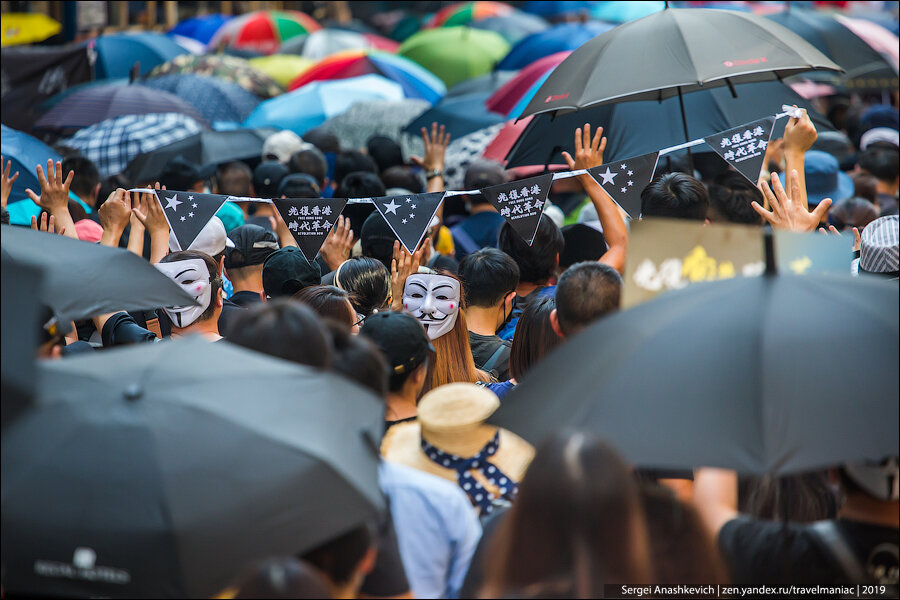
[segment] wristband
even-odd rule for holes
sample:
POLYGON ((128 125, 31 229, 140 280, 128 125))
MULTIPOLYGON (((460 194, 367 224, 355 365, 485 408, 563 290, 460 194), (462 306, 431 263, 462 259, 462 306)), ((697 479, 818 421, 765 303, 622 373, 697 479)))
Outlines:
POLYGON ((439 176, 443 178, 443 173, 441 170, 437 169, 433 169, 433 170, 428 171, 426 175, 426 180, 429 180, 435 177, 439 177, 439 176))

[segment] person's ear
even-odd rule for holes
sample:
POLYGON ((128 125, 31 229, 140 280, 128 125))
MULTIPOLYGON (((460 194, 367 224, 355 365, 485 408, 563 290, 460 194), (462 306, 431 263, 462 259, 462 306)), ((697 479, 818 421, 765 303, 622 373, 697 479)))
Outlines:
POLYGON ((219 258, 217 270, 219 276, 223 276, 222 275, 224 271, 224 254, 219 258))
POLYGON ((557 309, 553 309, 550 314, 550 320, 551 326, 553 330, 559 338, 564 339, 566 337, 563 332, 559 324, 558 317, 557 309))
POLYGON ((373 545, 369 547, 360 561, 357 568, 357 575, 362 578, 369 574, 374 568, 377 556, 377 548, 373 545))
POLYGON ((101 183, 97 183, 94 188, 92 194, 92 198, 91 198, 95 203, 98 198, 99 198, 99 194, 101 187, 101 183))
POLYGON ((509 292, 506 297, 504 301, 504 303, 506 307, 511 309, 511 307, 515 299, 516 295, 516 293, 514 289, 513 291, 509 292))

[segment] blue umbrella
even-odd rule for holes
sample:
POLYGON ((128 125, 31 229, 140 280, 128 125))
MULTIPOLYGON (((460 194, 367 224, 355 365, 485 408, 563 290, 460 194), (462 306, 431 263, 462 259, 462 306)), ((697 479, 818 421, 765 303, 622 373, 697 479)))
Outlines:
POLYGON ((111 84, 83 88, 62 100, 35 123, 35 129, 62 131, 72 131, 120 116, 162 113, 179 113, 188 115, 196 119, 203 119, 200 113, 186 101, 177 95, 142 85, 125 85, 111 84))
POLYGON ((524 3, 521 9, 526 12, 546 17, 557 17, 563 15, 577 13, 589 13, 592 7, 596 3, 587 1, 557 0, 531 0, 524 3))
POLYGON ((13 185, 10 195, 10 203, 28 198, 24 190, 29 187, 32 191, 39 192, 40 186, 36 176, 35 167, 40 164, 45 168, 47 160, 51 158, 55 161, 62 160, 58 153, 36 138, 17 130, 10 128, 5 125, 0 125, 0 152, 5 160, 12 160, 11 173, 19 172, 19 177, 13 185))
POLYGON ((286 94, 261 102, 242 125, 251 128, 270 126, 291 130, 300 135, 321 124, 329 118, 344 112, 357 101, 381 99, 390 100, 399 100, 404 98, 402 86, 381 76, 369 74, 359 77, 327 81, 319 81, 311 83, 286 94))
POLYGON ((179 23, 168 33, 188 37, 199 41, 204 44, 208 44, 210 40, 219 28, 232 17, 230 15, 218 14, 212 14, 187 19, 179 23))
POLYGON ((248 117, 261 100, 256 95, 235 84, 220 78, 190 74, 171 74, 144 80, 143 85, 173 94, 184 100, 198 110, 205 120, 212 124, 227 122, 239 123, 248 117))
POLYGON ((421 114, 407 125, 403 131, 412 135, 419 135, 422 127, 430 128, 432 122, 437 122, 445 126, 447 131, 455 140, 473 132, 506 121, 504 116, 488 111, 485 107, 485 102, 491 94, 486 92, 465 95, 445 98, 435 106, 421 114))
POLYGON ((556 25, 545 30, 525 37, 516 44, 497 66, 497 70, 518 70, 545 56, 558 52, 576 49, 589 40, 611 29, 613 25, 593 21, 584 23, 572 23, 556 25))
MULTIPOLYGON (((625 0, 623 1, 601 2, 596 2, 591 11, 593 17, 605 21, 616 23, 623 23, 642 18, 659 11, 665 9, 665 2, 654 0, 625 0)), ((721 3, 716 3, 717 6, 721 3)))
POLYGON ((519 11, 515 11, 509 14, 482 19, 471 24, 472 28, 485 29, 498 33, 511 44, 515 44, 526 36, 545 30, 549 27, 549 23, 539 16, 519 11))
POLYGON ((97 56, 95 71, 97 79, 107 78, 128 77, 134 63, 140 63, 140 75, 145 75, 156 66, 173 59, 178 56, 189 52, 165 34, 145 33, 127 33, 101 36, 95 40, 97 56))

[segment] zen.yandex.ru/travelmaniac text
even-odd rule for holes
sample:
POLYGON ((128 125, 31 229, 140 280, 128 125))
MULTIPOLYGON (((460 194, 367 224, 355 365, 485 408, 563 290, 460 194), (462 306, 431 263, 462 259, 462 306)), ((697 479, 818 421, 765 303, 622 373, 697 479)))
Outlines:
POLYGON ((639 598, 790 598, 822 596, 852 598, 898 598, 898 586, 894 585, 796 586, 741 586, 719 585, 605 585, 604 589, 605 597, 622 599, 639 598))

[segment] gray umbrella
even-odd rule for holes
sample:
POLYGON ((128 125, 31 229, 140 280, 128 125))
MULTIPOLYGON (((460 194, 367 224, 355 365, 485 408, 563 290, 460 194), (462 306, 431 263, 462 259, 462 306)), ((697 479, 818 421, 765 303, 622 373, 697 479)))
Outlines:
POLYGON ((418 99, 403 99, 401 100, 371 100, 356 102, 346 111, 327 120, 321 127, 335 134, 344 148, 360 148, 365 147, 367 140, 374 135, 384 135, 397 141, 401 146, 405 157, 412 155, 423 155, 424 145, 420 135, 402 134, 403 128, 412 120, 430 108, 430 102, 418 99))
POLYGON ((3 226, 0 241, 3 255, 14 263, 39 268, 44 273, 44 283, 39 299, 52 308, 58 317, 64 321, 123 310, 138 310, 164 306, 183 306, 196 304, 193 298, 180 287, 142 258, 123 249, 107 247, 58 235, 53 235, 13 226, 3 226))
POLYGON ((2 442, 2 547, 5 593, 20 596, 103 597, 212 597, 223 590, 248 563, 265 557, 299 554, 377 517, 384 506, 377 479, 378 447, 383 426, 383 402, 366 390, 334 375, 236 347, 195 337, 65 359, 41 366, 38 398, 33 408, 4 430, 2 442))
POLYGON ((14 418, 20 414, 32 397, 34 388, 35 352, 38 345, 39 317, 40 306, 35 300, 39 293, 42 277, 38 269, 14 263, 4 253, 0 258, 2 266, 2 281, 3 299, 0 309, 2 356, 0 363, 0 379, 2 383, 2 423, 4 427, 14 418))
POLYGON ((636 465, 665 468, 688 468, 705 465, 758 473, 799 472, 848 461, 897 455, 898 437, 898 287, 895 282, 843 276, 781 275, 743 278, 693 285, 600 320, 567 342, 535 367, 502 405, 491 420, 535 443, 560 428, 586 428, 605 437, 636 465))

